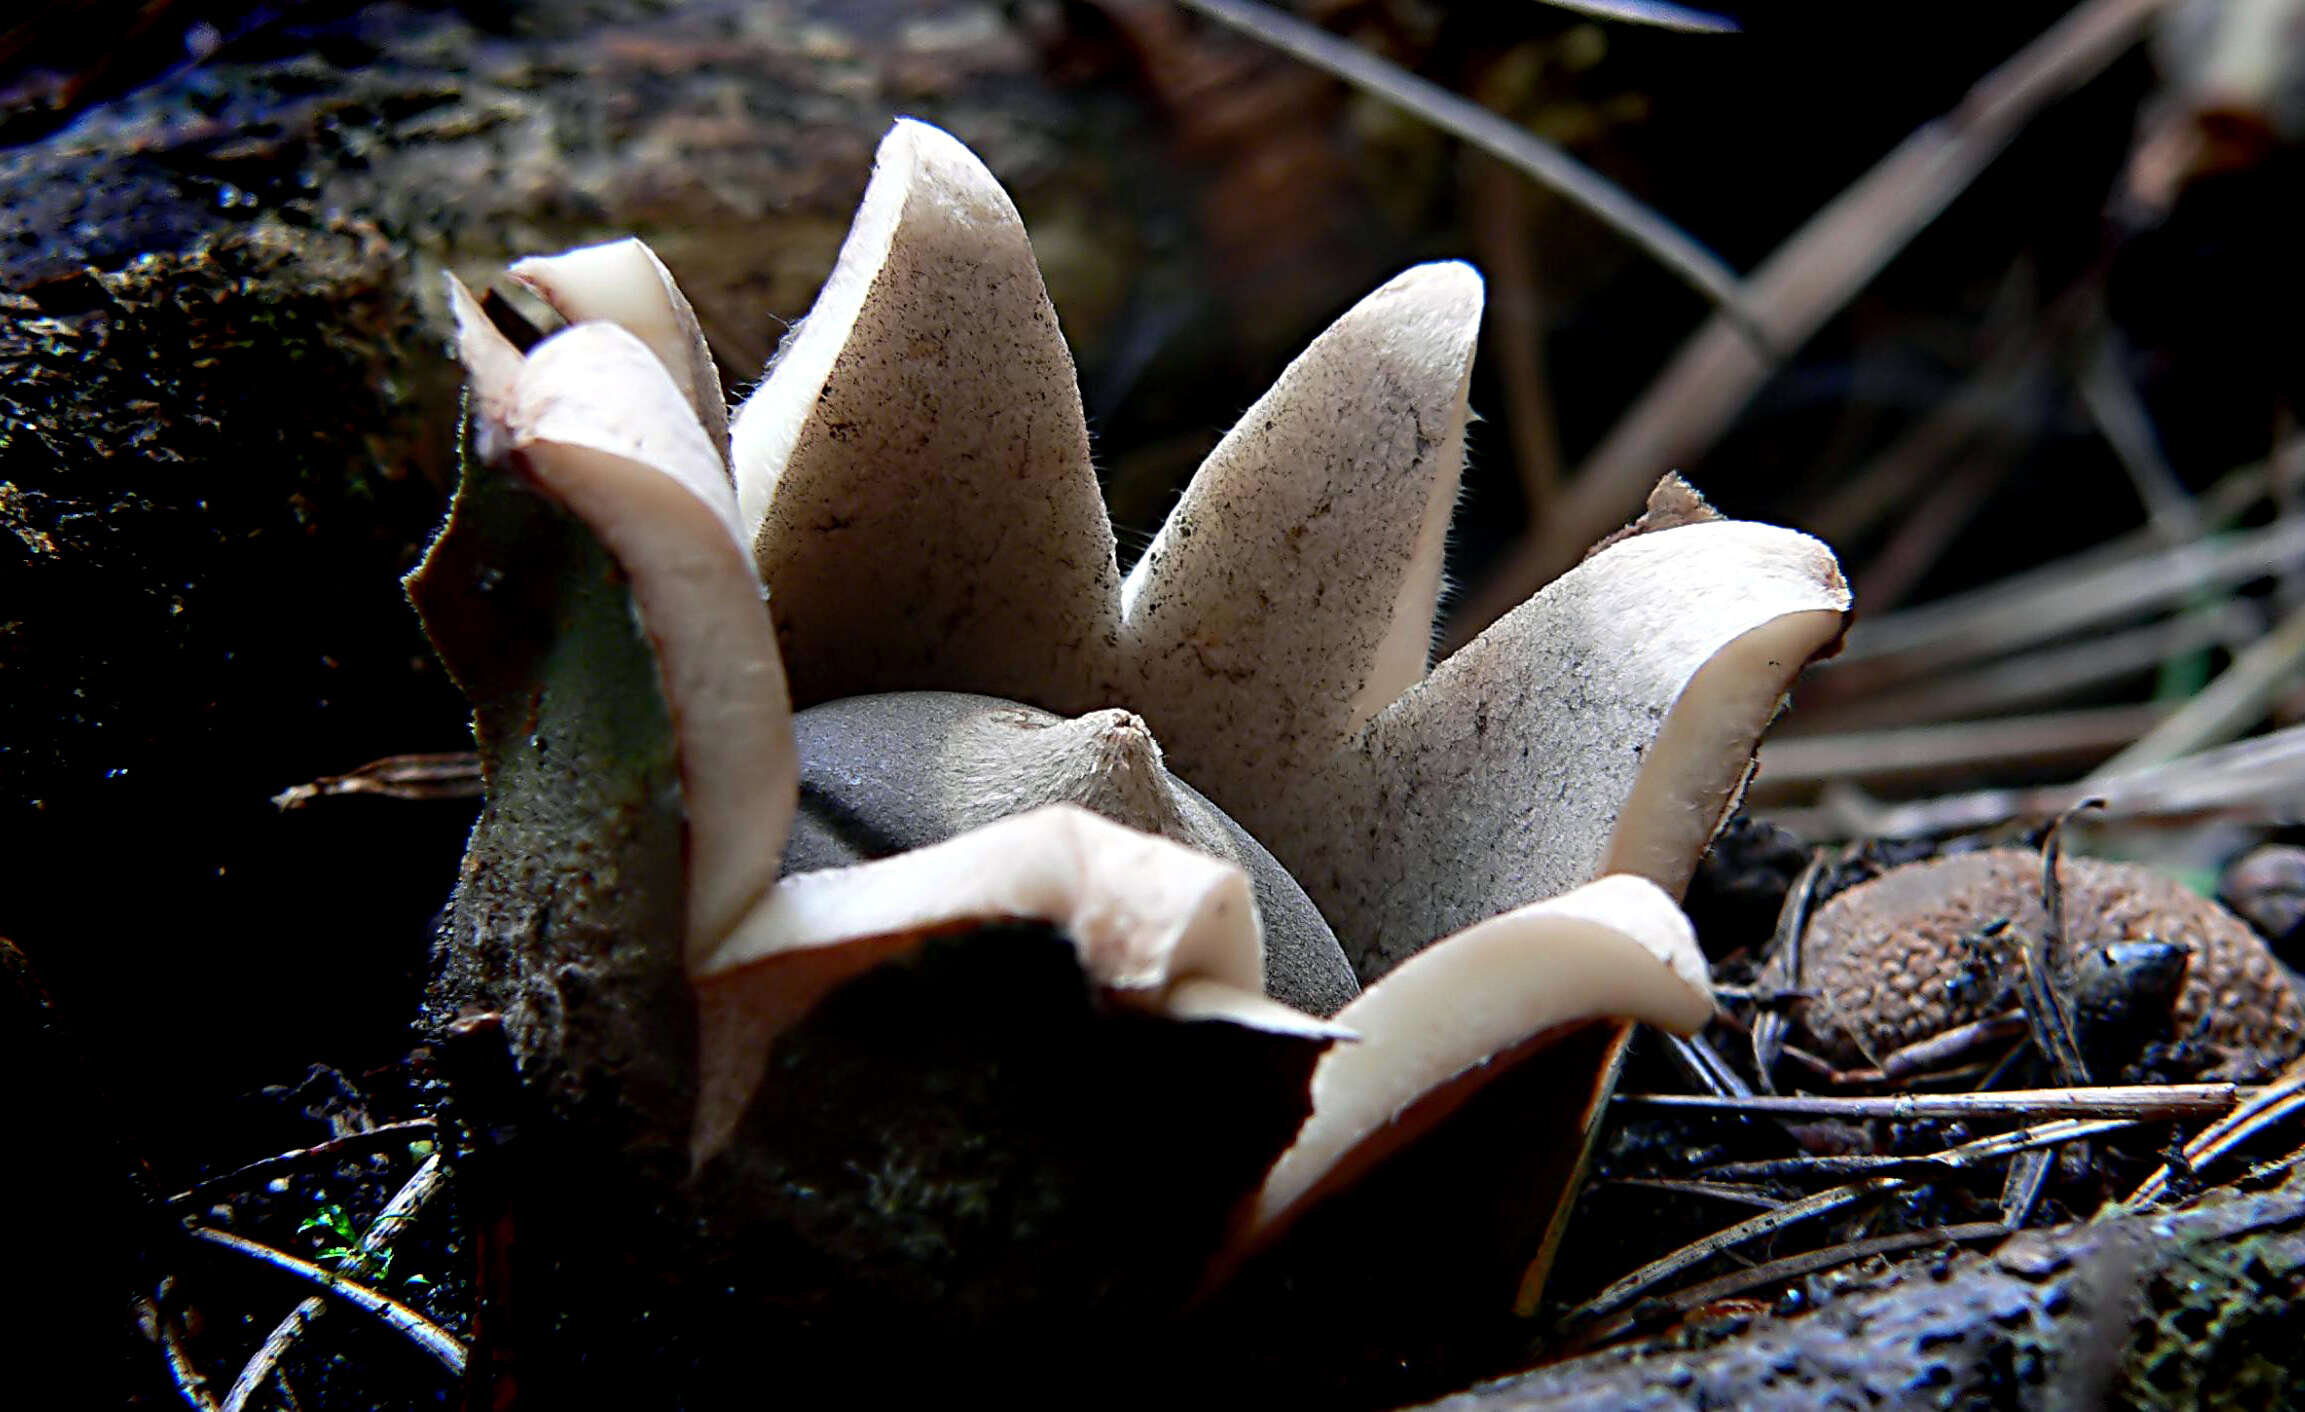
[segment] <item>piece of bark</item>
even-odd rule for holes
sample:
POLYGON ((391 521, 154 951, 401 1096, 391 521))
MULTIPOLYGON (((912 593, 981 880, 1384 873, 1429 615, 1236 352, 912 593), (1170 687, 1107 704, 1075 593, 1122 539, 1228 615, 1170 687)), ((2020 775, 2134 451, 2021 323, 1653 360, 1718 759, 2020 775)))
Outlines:
POLYGON ((1430 1405, 1451 1412, 1535 1412, 1543 1408, 1606 1406, 1634 1409, 1701 1407, 1991 1406, 2021 1408, 2295 1406, 2301 1357, 2295 1312, 2305 1292, 2305 1182, 2295 1180, 2270 1191, 2213 1193, 2188 1208, 2019 1233, 1987 1253, 1925 1256, 1829 1295, 1822 1308, 1798 1317, 1739 1318, 1610 1349, 1488 1384, 1430 1405))

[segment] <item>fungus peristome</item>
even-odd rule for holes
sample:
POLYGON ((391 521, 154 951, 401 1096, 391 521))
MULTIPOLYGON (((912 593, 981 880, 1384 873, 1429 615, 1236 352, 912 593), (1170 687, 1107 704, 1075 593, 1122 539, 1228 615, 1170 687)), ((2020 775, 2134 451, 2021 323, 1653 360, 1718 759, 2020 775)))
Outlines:
POLYGON ((644 247, 523 265, 531 284, 577 323, 522 357, 455 291, 482 461, 510 468, 575 517, 620 565, 659 668, 687 812, 687 970, 704 1016, 693 1152, 705 1159, 728 1140, 776 1036, 830 988, 940 932, 996 920, 1047 920, 1071 934, 1086 973, 1109 993, 1193 1023, 1217 1019, 1332 1045, 1296 1148, 1278 1162, 1245 1230, 1253 1245, 1438 1112, 1421 1101, 1509 1068, 1544 1037, 1595 1022, 1693 1028, 1710 1011, 1701 962, 1671 898, 1749 769, 1751 745, 1801 666, 1839 631, 1848 593, 1824 547, 1793 532, 1729 522, 1691 524, 1610 547, 1427 678, 1442 529, 1455 492, 1478 279, 1464 266, 1424 266, 1381 288, 1306 353, 1218 451, 1181 527, 1122 591, 1064 348, 1013 206, 971 154, 940 132, 905 122, 884 142, 871 190, 823 297, 733 427, 733 490, 713 444, 692 314, 644 247), (1059 713, 1132 708, 1207 760, 1215 803, 1260 818, 1368 974, 1452 931, 1326 1024, 1263 997, 1250 885, 1236 865, 1059 806, 984 825, 891 859, 769 880, 792 822, 797 774, 780 644, 804 702, 908 687, 994 691, 1059 713), (766 610, 746 545, 774 591, 766 610))
MULTIPOLYGON (((2028 936, 2042 936, 2041 858, 2025 850, 1992 849, 1902 865, 1834 896, 1812 916, 1802 942, 1802 989, 1814 996, 1800 1009, 1803 1026, 1828 1057, 1855 1064, 1982 1015, 1996 988, 1966 974, 1990 959, 1969 957, 1966 940, 2001 918, 2028 936)), ((2161 873, 2140 865, 2068 856, 2059 861, 2065 936, 2076 950, 2153 940, 2189 947, 2190 960, 2175 999, 2171 1038, 2204 1038, 2249 1068, 2294 1056, 2305 1044, 2305 1012, 2292 981, 2262 940, 2230 913, 2161 873)))
POLYGON ((1168 770, 1159 744, 1135 713, 1116 708, 1067 719, 1020 703, 968 693, 921 691, 842 698, 799 712, 794 720, 802 760, 801 805, 784 863, 788 872, 835 867, 941 842, 956 834, 1041 805, 1065 802, 1237 864, 1249 873, 1264 937, 1265 988, 1272 997, 1315 1015, 1332 1015, 1359 994, 1358 982, 1327 923, 1287 870, 1246 830, 1168 770))

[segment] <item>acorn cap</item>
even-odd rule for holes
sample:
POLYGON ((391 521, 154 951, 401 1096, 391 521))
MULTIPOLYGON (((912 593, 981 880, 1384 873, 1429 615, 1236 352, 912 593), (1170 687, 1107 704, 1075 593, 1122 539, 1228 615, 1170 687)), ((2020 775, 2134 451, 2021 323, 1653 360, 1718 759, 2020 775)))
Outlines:
MULTIPOLYGON (((2031 851, 1998 848, 1907 864, 1834 896, 1815 913, 1803 937, 1802 1022, 1819 1051, 1844 1064, 1868 1063, 1896 1048, 1983 1016, 1994 1006, 1999 986, 1990 960, 1973 957, 1965 940, 2002 917, 2024 934, 2040 936, 2046 920, 2041 899, 2041 858, 2031 851)), ((2172 1038, 2197 1037, 2225 1047, 2287 1058, 2305 1044, 2305 1011, 2291 979, 2260 938, 2230 913, 2152 868, 2069 856, 2060 863, 2067 943, 2078 948, 2159 940, 2188 946, 2192 958, 2174 1004, 2172 1038)))

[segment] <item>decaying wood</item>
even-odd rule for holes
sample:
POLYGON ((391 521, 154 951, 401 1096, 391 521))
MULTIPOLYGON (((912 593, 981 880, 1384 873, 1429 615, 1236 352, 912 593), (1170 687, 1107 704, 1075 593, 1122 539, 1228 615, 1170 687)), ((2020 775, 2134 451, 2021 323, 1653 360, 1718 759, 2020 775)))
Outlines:
POLYGON ((2294 1406, 2300 1298, 2305 1296, 2305 1183, 2293 1180, 2273 1191, 2216 1193, 2187 1208, 2017 1234, 1986 1253, 1918 1257, 1884 1274, 1819 1288, 1823 1307, 1799 1316, 1734 1314, 1476 1388, 1432 1406, 1453 1412, 1531 1412, 1556 1407, 1677 1408, 1707 1406, 1829 1407, 1982 1405, 2024 1408, 2294 1406))

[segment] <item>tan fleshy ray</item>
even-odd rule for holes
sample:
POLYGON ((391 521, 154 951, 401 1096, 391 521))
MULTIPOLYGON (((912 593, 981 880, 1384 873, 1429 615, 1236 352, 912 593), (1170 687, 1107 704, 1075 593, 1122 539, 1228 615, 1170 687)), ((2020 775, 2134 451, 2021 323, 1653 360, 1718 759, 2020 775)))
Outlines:
POLYGON ((1838 638, 1850 598, 1831 552, 1813 538, 1777 527, 1723 520, 1634 535, 1592 556, 1443 663, 1323 769, 1305 773, 1260 836, 1308 890, 1367 982, 1435 937, 1619 869, 1641 872, 1676 895, 1744 783, 1754 746, 1804 664, 1838 638))
POLYGON ((728 413, 718 371, 691 305, 654 251, 635 237, 517 261, 509 270, 513 278, 539 295, 570 324, 597 321, 619 324, 640 339, 665 365, 724 464, 729 450, 728 413))
POLYGON ((1090 984, 1128 1003, 1182 1020, 1219 1020, 1322 1044, 1343 1036, 1344 1029, 1264 998, 1261 949, 1248 877, 1239 867, 1178 844, 1115 824, 1076 806, 1059 803, 1019 814, 936 845, 853 867, 787 876, 717 950, 690 965, 700 1002, 701 1088, 691 1155, 700 1164, 722 1149, 761 1081, 773 1041, 837 985, 915 949, 930 936, 998 920, 1052 923, 1073 942, 1090 984))
POLYGON ((739 410, 733 435, 737 486, 800 705, 872 691, 937 688, 997 694, 1069 715, 1104 706, 1117 618, 1118 576, 1111 532, 1092 467, 1072 362, 1017 212, 991 174, 959 142, 935 128, 904 120, 883 140, 870 186, 830 279, 757 393, 739 410))
MULTIPOLYGON (((1684 1034, 1701 1027, 1713 1012, 1706 969, 1688 922, 1670 897, 1646 879, 1613 874, 1555 898, 1500 915, 1435 943, 1383 978, 1336 1017, 1356 1038, 1324 1055, 1313 1078, 1313 1113, 1267 1178, 1233 1257, 1273 1242, 1307 1208, 1351 1183, 1443 1121, 1475 1088, 1540 1052, 1539 1041, 1597 1021, 1641 1021, 1684 1034)), ((1601 1076, 1581 1073, 1562 1080, 1591 1084, 1601 1076)), ((1561 1134, 1560 1142, 1573 1146, 1582 1134, 1561 1134)))
POLYGON ((798 769, 781 663, 736 522, 732 493, 713 449, 668 371, 643 342, 613 323, 580 324, 543 342, 524 361, 506 360, 507 345, 459 289, 459 344, 483 415, 482 454, 503 458, 586 525, 627 574, 638 616, 655 649, 665 701, 673 724, 688 825, 687 945, 692 959, 727 935, 771 884, 796 805, 798 769))
POLYGON ((1152 723, 1174 767, 1256 833, 1266 828, 1288 776, 1324 759, 1425 674, 1448 524, 1461 469, 1467 386, 1481 311, 1481 280, 1469 266, 1453 262, 1414 267, 1364 299, 1314 341, 1212 452, 1123 588, 1124 629, 1134 668, 1131 701, 1152 723))

